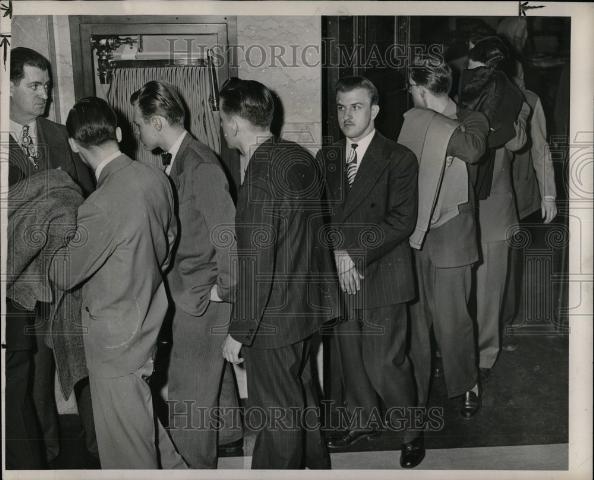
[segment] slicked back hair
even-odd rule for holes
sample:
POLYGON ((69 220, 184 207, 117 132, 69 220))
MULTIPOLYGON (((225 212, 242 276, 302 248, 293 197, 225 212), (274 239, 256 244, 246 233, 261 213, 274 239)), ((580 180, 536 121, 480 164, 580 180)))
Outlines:
POLYGON ((17 85, 24 76, 24 66, 31 66, 39 68, 40 70, 49 72, 51 66, 48 60, 42 55, 36 51, 29 48, 21 47, 11 49, 10 68, 10 81, 17 85))
POLYGON ((117 122, 117 116, 113 110, 106 101, 97 97, 87 97, 78 101, 70 111, 67 118, 66 125, 69 137, 73 139, 85 148, 92 146, 99 146, 107 142, 112 141, 117 142, 116 132, 117 122))
POLYGON ((130 100, 131 104, 138 104, 140 110, 146 122, 153 115, 163 116, 168 121, 170 125, 184 125, 185 119, 185 115, 184 102, 175 87, 165 82, 157 81, 150 81, 131 95, 130 100))
POLYGON ((367 90, 370 96, 371 101, 371 105, 379 105, 379 94, 376 86, 368 79, 362 76, 349 76, 339 79, 335 87, 335 94, 342 92, 348 92, 358 88, 361 88, 367 90))
POLYGON ((433 94, 438 95, 448 94, 452 86, 452 72, 450 66, 442 60, 436 58, 424 57, 417 57, 414 61, 409 71, 410 77, 415 84, 425 87, 433 94))
POLYGON ((231 77, 223 86, 220 93, 222 110, 229 115, 236 115, 248 121, 253 125, 262 128, 270 128, 273 120, 275 109, 274 95, 270 89, 261 83, 253 80, 247 80, 231 77))

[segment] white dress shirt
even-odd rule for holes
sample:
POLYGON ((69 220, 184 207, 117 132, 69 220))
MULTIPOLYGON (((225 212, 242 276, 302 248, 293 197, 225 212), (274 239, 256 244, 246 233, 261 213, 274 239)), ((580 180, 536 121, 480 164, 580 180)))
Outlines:
POLYGON ((355 149, 357 156, 357 162, 355 166, 355 178, 362 160, 375 134, 375 128, 370 133, 361 139, 357 143, 348 138, 346 140, 346 155, 345 162, 348 161, 351 149, 352 149, 351 144, 356 143, 358 148, 355 149))
POLYGON ((165 172, 168 175, 170 175, 171 169, 175 160, 176 156, 187 133, 185 129, 177 139, 172 146, 168 151, 172 156, 171 161, 167 167, 166 165, 165 172))
MULTIPOLYGON (((24 126, 16 122, 11 119, 10 122, 10 132, 19 145, 22 147, 21 143, 22 139, 22 131, 24 126)), ((37 127, 36 120, 34 120, 27 124, 29 128, 29 136, 33 139, 33 143, 37 148, 37 127)))

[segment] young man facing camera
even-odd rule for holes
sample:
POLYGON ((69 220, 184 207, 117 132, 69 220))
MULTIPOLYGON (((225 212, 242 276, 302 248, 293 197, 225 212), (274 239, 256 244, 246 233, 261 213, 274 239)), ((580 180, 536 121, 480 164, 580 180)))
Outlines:
MULTIPOLYGON (((410 150, 387 139, 375 130, 374 120, 379 112, 377 88, 367 79, 360 76, 340 79, 336 86, 336 98, 339 126, 346 138, 320 151, 318 158, 325 172, 326 194, 336 241, 332 246, 344 305, 344 322, 335 327, 344 376, 345 397, 351 418, 360 418, 360 422, 339 438, 328 442, 331 448, 346 448, 363 438, 377 435, 370 423, 379 395, 388 409, 399 408, 405 411, 416 405, 415 387, 410 363, 406 353, 407 321, 407 302, 414 298, 414 276, 408 239, 415 226, 417 211, 417 161, 410 150)), ((425 453, 422 437, 408 422, 403 433, 401 466, 411 468, 421 463, 425 453)))
MULTIPOLYGON (((115 469, 131 468, 150 469, 159 467, 151 392, 146 380, 152 373, 157 337, 168 307, 162 272, 168 262, 176 235, 173 195, 167 178, 153 168, 133 161, 118 150, 121 133, 116 121, 116 115, 106 102, 98 98, 88 98, 78 101, 68 115, 67 124, 70 146, 94 172, 97 180, 97 188, 79 208, 76 233, 54 255, 48 276, 56 289, 68 290, 82 284, 82 321, 87 333, 83 335, 90 383, 97 440, 102 468, 115 469)), ((158 423, 159 445, 161 463, 165 468, 185 467, 162 426, 158 423)))

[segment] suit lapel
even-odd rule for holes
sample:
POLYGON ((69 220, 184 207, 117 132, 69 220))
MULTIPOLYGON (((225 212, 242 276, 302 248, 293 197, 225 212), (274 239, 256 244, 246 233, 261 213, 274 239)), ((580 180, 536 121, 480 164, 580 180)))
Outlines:
POLYGON ((40 156, 39 160, 38 160, 41 169, 43 165, 45 169, 64 168, 69 174, 72 169, 65 167, 67 166, 62 167, 59 162, 68 162, 70 157, 66 158, 63 151, 63 146, 57 145, 54 137, 46 132, 46 125, 43 117, 37 118, 37 145, 40 156))
POLYGON ((28 160, 25 154, 17 142, 13 137, 11 133, 9 136, 9 159, 11 164, 12 162, 16 166, 21 166, 25 165, 28 160))
POLYGON ((346 198, 343 214, 343 219, 346 219, 363 200, 367 197, 369 192, 389 163, 382 152, 383 143, 381 135, 376 132, 362 160, 354 181, 346 198))

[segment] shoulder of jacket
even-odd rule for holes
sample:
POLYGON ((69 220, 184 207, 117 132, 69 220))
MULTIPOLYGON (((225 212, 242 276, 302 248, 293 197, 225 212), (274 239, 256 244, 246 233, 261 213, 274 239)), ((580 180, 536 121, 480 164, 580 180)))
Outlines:
POLYGON ((52 130, 56 132, 60 132, 62 134, 67 135, 67 130, 65 126, 53 121, 48 119, 44 117, 38 117, 38 124, 40 128, 48 130, 52 130))
POLYGON ((486 116, 482 112, 464 108, 459 107, 457 111, 457 120, 461 123, 467 121, 480 121, 488 124, 488 120, 486 116))
POLYGON ((389 159, 390 165, 394 168, 400 168, 404 167, 409 168, 418 168, 418 163, 415 153, 407 147, 394 141, 388 140, 389 144, 389 153, 390 151, 389 159))
MULTIPOLYGON (((194 154, 195 158, 200 162, 218 162, 216 155, 210 147, 196 139, 191 135, 188 144, 187 149, 194 154)), ((190 135, 189 133, 186 135, 190 135)))
POLYGON ((407 147, 401 144, 394 140, 387 138, 380 134, 380 138, 379 139, 382 143, 382 148, 386 151, 390 151, 390 158, 396 158, 405 157, 410 155, 414 156, 413 152, 407 147))

